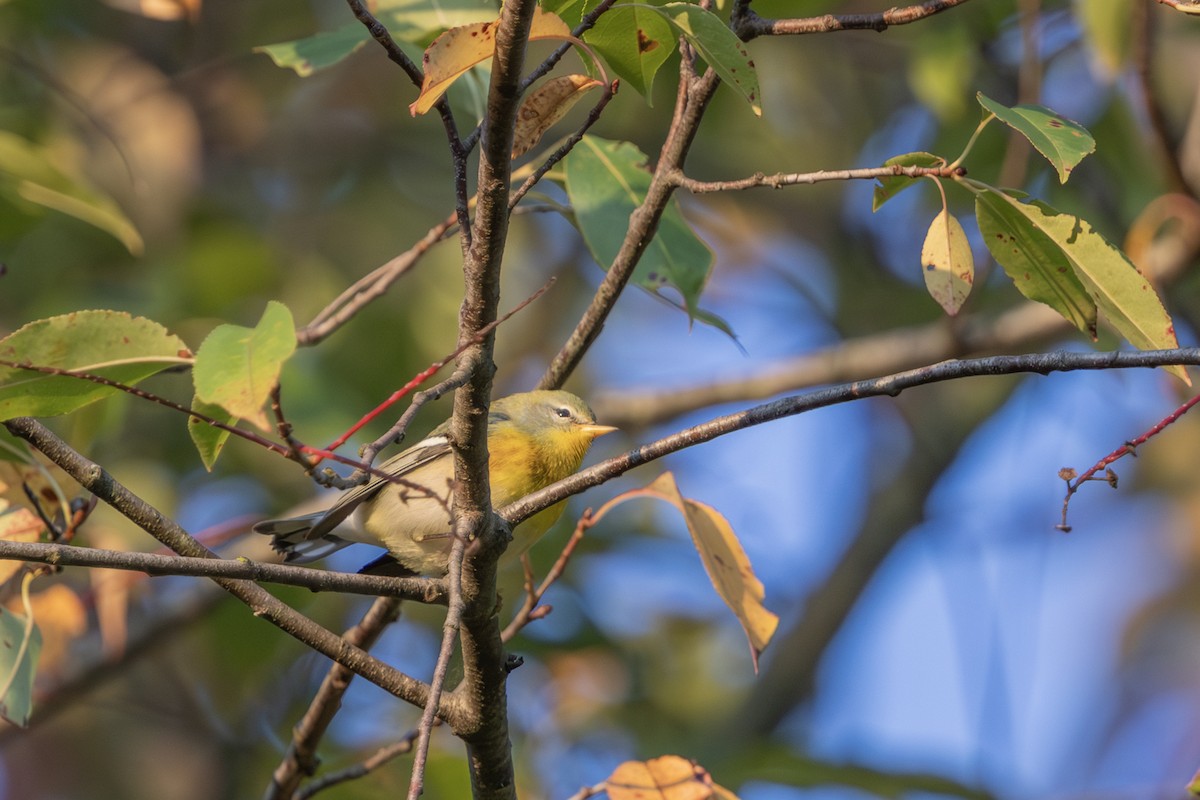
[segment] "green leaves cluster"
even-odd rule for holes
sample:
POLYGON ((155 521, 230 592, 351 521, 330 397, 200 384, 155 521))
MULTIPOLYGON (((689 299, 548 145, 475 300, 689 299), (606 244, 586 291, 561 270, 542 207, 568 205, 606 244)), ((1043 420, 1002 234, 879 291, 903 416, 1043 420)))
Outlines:
MULTIPOLYGON (((195 383, 195 411, 228 427, 242 417, 265 431, 271 428, 263 408, 277 383, 283 365, 297 347, 291 312, 279 302, 271 302, 256 327, 250 328, 226 324, 214 328, 194 356, 183 341, 157 322, 115 311, 83 311, 32 322, 0 340, 0 421, 22 416, 51 416, 69 413, 101 399, 117 394, 170 367, 190 366, 195 383)), ((229 433, 196 416, 189 418, 189 428, 205 465, 211 468, 229 433)))
MULTIPOLYGON (((682 41, 687 42, 724 82, 742 96, 756 115, 762 114, 757 73, 746 49, 721 18, 693 3, 618 3, 599 17, 594 27, 584 33, 582 43, 567 34, 566 17, 581 18, 584 9, 576 2, 545 3, 538 16, 562 22, 562 39, 581 45, 586 55, 600 60, 649 102, 655 77, 682 41)), ((631 144, 586 137, 566 160, 564 184, 573 206, 573 218, 595 260, 605 268, 612 263, 623 239, 630 213, 645 200, 650 174, 643 168, 648 158, 631 144)), ((425 50, 426 83, 433 73, 449 75, 447 85, 484 57, 478 50, 480 37, 466 27, 495 19, 495 8, 472 0, 454 0, 436 5, 437 14, 421 0, 381 0, 375 13, 396 40, 412 44, 429 41, 437 31, 446 31, 425 50)), ((712 325, 732 336, 729 326, 718 317, 699 308, 699 299, 715 261, 711 250, 701 241, 672 199, 654 239, 634 275, 634 283, 688 314, 689 319, 712 325), (661 291, 668 287, 679 293, 680 302, 661 291)), ((300 40, 258 48, 277 63, 303 76, 341 61, 367 40, 366 28, 356 21, 341 29, 300 40)), ((419 103, 431 90, 423 86, 419 103)), ((419 106, 423 110, 433 104, 431 98, 419 106)), ((533 143, 526 143, 516 150, 522 152, 533 143)))
MULTIPOLYGON (((980 181, 960 177, 955 180, 975 195, 975 215, 987 249, 1024 296, 1050 306, 1077 328, 1095 339, 1099 311, 1126 340, 1141 350, 1178 347, 1173 324, 1152 285, 1117 247, 1113 246, 1085 220, 1011 190, 998 189, 980 181)), ((1038 105, 1020 105, 1009 108, 979 93, 978 99, 985 112, 980 130, 996 119, 1023 135, 1054 168, 1061 182, 1065 183, 1076 166, 1096 148, 1094 140, 1085 128, 1038 105)), ((970 250, 965 245, 958 221, 950 215, 943 196, 943 207, 930 228, 922 255, 922 269, 930 293, 950 315, 958 312, 974 279, 970 250)), ((875 190, 873 208, 877 208, 921 178, 889 175, 875 190)), ((947 160, 922 152, 900 155, 885 162, 885 166, 945 167, 947 160)), ((1175 366, 1167 369, 1188 383, 1184 369, 1175 366)))

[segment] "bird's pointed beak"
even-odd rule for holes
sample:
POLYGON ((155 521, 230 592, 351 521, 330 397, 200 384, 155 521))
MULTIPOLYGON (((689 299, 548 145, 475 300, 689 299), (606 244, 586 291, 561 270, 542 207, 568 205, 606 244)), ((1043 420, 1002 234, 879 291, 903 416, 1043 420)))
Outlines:
POLYGON ((589 434, 594 438, 619 430, 617 427, 601 425, 593 423, 585 424, 579 426, 580 430, 589 434))

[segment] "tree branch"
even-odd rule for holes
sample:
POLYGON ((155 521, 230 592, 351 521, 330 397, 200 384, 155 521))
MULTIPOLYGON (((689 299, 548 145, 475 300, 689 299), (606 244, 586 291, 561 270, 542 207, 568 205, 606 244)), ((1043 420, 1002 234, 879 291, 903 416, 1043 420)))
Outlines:
MULTIPOLYGON (((284 758, 276 769, 264 796, 264 800, 292 800, 303 777, 313 775, 319 763, 316 749, 336 714, 341 709, 341 701, 353 677, 353 672, 335 662, 330 668, 304 716, 294 728, 293 737, 284 758)), ((343 639, 351 644, 366 650, 373 646, 387 626, 397 619, 400 607, 400 600, 381 597, 375 601, 360 622, 343 634, 343 639)))
MULTIPOLYGON (((462 580, 449 580, 452 606, 457 603, 456 593, 461 591, 463 680, 454 698, 452 728, 466 744, 474 799, 515 798, 515 784, 508 729, 503 649, 494 612, 496 563, 503 548, 500 529, 492 513, 488 478, 487 413, 495 367, 493 360, 494 333, 465 350, 457 365, 471 374, 468 383, 456 391, 450 434, 455 459, 454 513, 455 553, 463 553, 462 543, 479 540, 461 566, 462 580)), ((496 316, 499 301, 501 265, 508 231, 511 152, 527 41, 536 6, 533 0, 511 0, 504 5, 497 25, 490 87, 481 137, 476 213, 464 259, 464 299, 460 313, 459 343, 470 341, 496 316)), ((458 577, 459 563, 450 563, 451 574, 458 577)))
POLYGON ((892 8, 884 12, 872 14, 823 15, 818 17, 787 19, 767 19, 759 16, 750 7, 750 0, 736 0, 731 17, 731 28, 744 41, 765 35, 798 35, 853 30, 870 30, 882 32, 893 26, 913 23, 962 4, 968 0, 933 0, 905 7, 892 8))
MULTIPOLYGON (((131 492, 98 465, 78 453, 38 421, 30 418, 16 418, 3 423, 10 433, 25 440, 60 467, 86 489, 117 510, 160 542, 181 555, 198 558, 213 558, 217 557, 172 520, 131 492)), ((378 660, 286 605, 252 582, 214 576, 213 581, 247 605, 255 616, 263 618, 309 647, 339 663, 398 697, 415 705, 423 705, 428 696, 428 685, 378 660)))
POLYGON ((305 326, 297 331, 297 342, 303 346, 311 346, 319 343, 349 321, 371 302, 384 294, 396 280, 406 273, 436 244, 446 238, 458 223, 457 216, 450 216, 430 229, 415 245, 358 280, 344 291, 320 312, 305 326))
POLYGON ((551 389, 560 387, 574 370, 597 336, 655 233, 662 215, 676 186, 675 179, 682 169, 704 111, 718 84, 715 73, 711 69, 701 78, 692 78, 682 70, 671 127, 665 140, 645 198, 640 206, 631 214, 625 238, 587 310, 540 380, 537 388, 551 389))
POLYGON ((1156 367, 1172 365, 1200 365, 1200 347, 1169 350, 1100 352, 1085 353, 1060 351, 1044 353, 947 361, 877 378, 846 383, 762 404, 685 429, 595 465, 498 510, 502 518, 514 525, 557 502, 659 458, 739 430, 813 410, 869 397, 896 396, 908 389, 929 384, 969 377, 1033 373, 1045 375, 1057 371, 1100 370, 1156 367))
POLYGON ((0 540, 0 559, 34 562, 58 566, 76 566, 141 572, 151 576, 174 575, 231 579, 282 584, 306 588, 314 592, 333 592, 409 599, 428 604, 446 604, 446 590, 443 582, 426 578, 397 578, 339 572, 240 559, 233 560, 216 557, 190 557, 140 552, 125 552, 53 543, 23 542, 0 540))
POLYGON ((966 175, 966 171, 961 167, 921 167, 893 165, 883 167, 839 170, 823 170, 807 173, 781 173, 769 175, 759 172, 745 179, 722 181, 700 181, 687 177, 679 170, 671 172, 671 178, 678 187, 687 189, 693 193, 709 193, 763 187, 778 189, 786 186, 804 184, 810 185, 824 181, 874 179, 901 176, 954 178, 966 175))

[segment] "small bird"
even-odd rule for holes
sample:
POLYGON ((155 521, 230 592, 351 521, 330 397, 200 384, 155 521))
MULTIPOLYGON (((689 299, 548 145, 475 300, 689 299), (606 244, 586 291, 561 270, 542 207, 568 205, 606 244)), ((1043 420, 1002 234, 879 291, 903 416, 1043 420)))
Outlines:
MULTIPOLYGON (((332 507, 324 511, 298 517, 263 521, 253 526, 254 532, 273 536, 272 547, 284 554, 286 562, 307 563, 356 542, 385 547, 404 573, 435 576, 447 572, 451 537, 450 499, 454 468, 447 421, 433 430, 428 437, 381 464, 380 471, 405 479, 401 484, 378 477, 343 493, 332 507)), ((493 506, 502 507, 576 472, 594 439, 617 429, 596 423, 594 414, 584 401, 569 392, 557 390, 514 394, 492 402, 488 422, 489 479, 493 506)), ((504 555, 506 560, 524 552, 549 529, 563 511, 565 500, 539 512, 519 525, 504 555)))

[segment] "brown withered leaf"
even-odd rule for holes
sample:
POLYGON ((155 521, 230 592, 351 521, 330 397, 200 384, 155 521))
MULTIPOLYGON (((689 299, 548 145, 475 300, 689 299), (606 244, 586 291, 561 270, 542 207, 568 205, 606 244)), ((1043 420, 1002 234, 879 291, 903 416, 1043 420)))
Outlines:
POLYGON ((692 761, 679 756, 669 755, 644 761, 627 761, 618 766, 604 784, 610 800, 738 800, 734 794, 714 783, 712 777, 704 768, 692 761))
POLYGON ((666 472, 645 488, 624 493, 606 503, 593 518, 597 521, 611 508, 627 499, 643 496, 654 497, 671 503, 682 513, 696 548, 715 589, 740 622, 748 638, 756 672, 758 657, 770 641, 778 625, 778 617, 763 606, 764 587, 754 573, 748 558, 729 522, 711 506, 682 496, 671 473, 666 472))
MULTIPOLYGON (((451 28, 436 38, 425 51, 423 61, 424 78, 419 96, 408 108, 413 116, 428 112, 454 81, 474 66, 492 57, 495 49, 495 35, 499 20, 477 23, 451 28)), ((571 39, 570 29, 563 20, 553 13, 543 11, 540 7, 535 9, 529 40, 554 39, 571 39)))
POLYGON ((573 74, 555 78, 544 83, 526 97, 521 106, 514 132, 514 141, 511 157, 515 159, 526 153, 537 144, 548 129, 560 120, 590 90, 603 85, 601 81, 582 74, 573 74))

